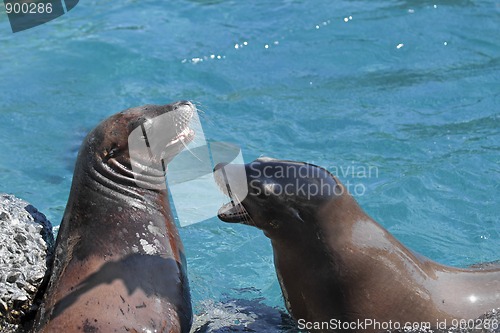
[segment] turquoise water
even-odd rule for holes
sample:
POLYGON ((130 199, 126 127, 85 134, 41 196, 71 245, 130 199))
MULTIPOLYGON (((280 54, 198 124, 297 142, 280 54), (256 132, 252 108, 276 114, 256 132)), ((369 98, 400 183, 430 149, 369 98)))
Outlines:
MULTIPOLYGON (((231 142, 240 146, 247 162, 261 155, 306 161, 327 167, 360 191, 357 199, 365 210, 409 247, 442 263, 460 266, 499 259, 500 216, 500 7, 497 1, 314 1, 169 1, 82 1, 75 9, 53 22, 12 35, 5 13, 0 14, 0 192, 10 192, 36 205, 55 225, 59 224, 68 197, 76 152, 86 132, 108 115, 129 107, 149 103, 162 104, 182 99, 194 100, 201 110, 205 133, 210 140, 231 142)), ((239 298, 263 298, 267 305, 283 307, 269 241, 260 231, 246 226, 225 224, 215 219, 180 229, 186 249, 194 305, 206 299, 239 298)))

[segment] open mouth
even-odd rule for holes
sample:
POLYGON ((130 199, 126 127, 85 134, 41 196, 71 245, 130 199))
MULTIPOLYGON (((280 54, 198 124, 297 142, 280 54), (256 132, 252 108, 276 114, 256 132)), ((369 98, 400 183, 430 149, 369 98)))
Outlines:
POLYGON ((166 148, 168 148, 175 145, 180 144, 186 145, 194 139, 195 133, 194 131, 187 126, 185 127, 183 131, 178 134, 166 145, 166 148))
POLYGON ((218 211, 217 215, 222 221, 231 223, 235 223, 247 221, 251 218, 241 203, 235 203, 233 199, 231 202, 224 204, 218 211))
POLYGON ((225 194, 230 198, 230 202, 223 205, 218 211, 217 217, 224 222, 235 223, 249 221, 251 218, 247 211, 238 199, 234 196, 234 192, 232 191, 225 171, 223 167, 216 166, 214 172, 215 179, 217 184, 223 193, 225 194))

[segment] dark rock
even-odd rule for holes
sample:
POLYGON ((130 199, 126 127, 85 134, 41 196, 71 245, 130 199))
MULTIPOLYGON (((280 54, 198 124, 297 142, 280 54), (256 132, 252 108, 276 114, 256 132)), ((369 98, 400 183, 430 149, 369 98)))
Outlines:
POLYGON ((53 258, 54 246, 54 238, 51 224, 42 213, 30 204, 11 195, 0 194, 0 333, 22 332, 30 325, 26 323, 26 318, 31 317, 36 311, 41 300, 39 295, 43 295, 43 289, 49 276, 53 258))

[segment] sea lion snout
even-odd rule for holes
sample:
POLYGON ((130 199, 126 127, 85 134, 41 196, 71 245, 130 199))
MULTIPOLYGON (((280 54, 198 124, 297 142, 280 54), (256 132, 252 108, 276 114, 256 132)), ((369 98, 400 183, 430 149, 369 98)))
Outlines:
POLYGON ((326 169, 302 162, 286 161, 265 157, 261 157, 245 165, 219 163, 214 169, 215 180, 223 192, 230 197, 231 202, 222 206, 219 210, 218 216, 223 222, 250 224, 264 230, 277 230, 279 225, 286 225, 289 229, 297 222, 303 223, 306 216, 312 215, 311 208, 336 198, 338 194, 336 190, 338 185, 335 179, 326 169), (282 219, 282 223, 276 222, 282 219))

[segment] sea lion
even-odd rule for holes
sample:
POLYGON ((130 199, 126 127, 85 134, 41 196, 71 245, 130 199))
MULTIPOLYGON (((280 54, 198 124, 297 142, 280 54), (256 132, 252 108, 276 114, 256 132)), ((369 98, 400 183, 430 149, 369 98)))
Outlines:
POLYGON ((192 320, 192 313, 183 247, 169 207, 168 191, 165 184, 165 166, 184 148, 184 144, 192 140, 195 133, 187 126, 196 109, 190 102, 183 101, 167 105, 147 105, 126 110, 116 114, 103 121, 86 136, 78 155, 70 195, 57 237, 54 269, 34 326, 33 332, 59 333, 86 332, 166 332, 170 333, 189 332, 192 320))
POLYGON ((466 269, 445 266, 432 261, 407 249, 386 230, 363 211, 339 180, 325 169, 308 163, 261 158, 245 165, 218 164, 215 169, 215 177, 222 190, 231 197, 231 202, 219 209, 218 216, 224 222, 241 223, 259 228, 272 240, 275 267, 287 309, 298 322, 299 328, 317 332, 347 331, 356 332, 372 332, 399 329, 410 326, 414 328, 439 328, 455 326, 463 319, 475 318, 489 310, 500 306, 500 268, 466 269))

